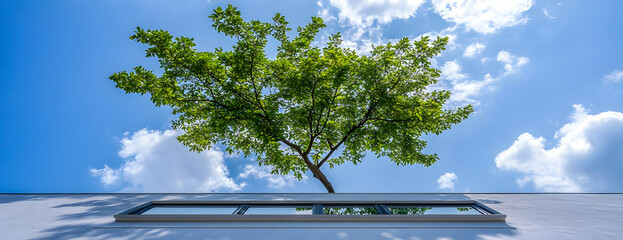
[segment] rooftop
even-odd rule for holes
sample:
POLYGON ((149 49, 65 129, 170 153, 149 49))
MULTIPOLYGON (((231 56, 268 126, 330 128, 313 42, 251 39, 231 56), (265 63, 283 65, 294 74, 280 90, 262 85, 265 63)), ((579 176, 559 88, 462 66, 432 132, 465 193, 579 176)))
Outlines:
POLYGON ((0 194, 0 233, 7 239, 193 239, 201 238, 218 239, 323 239, 468 239, 616 239, 623 234, 623 194, 418 194, 396 193, 360 194, 353 193, 323 194, 296 193, 288 194, 163 194, 100 193, 94 194, 0 194), (368 222, 308 222, 246 221, 226 222, 116 222, 113 216, 151 201, 239 202, 320 202, 324 201, 347 202, 378 202, 475 201, 506 215, 506 222, 387 222, 381 220, 368 222))

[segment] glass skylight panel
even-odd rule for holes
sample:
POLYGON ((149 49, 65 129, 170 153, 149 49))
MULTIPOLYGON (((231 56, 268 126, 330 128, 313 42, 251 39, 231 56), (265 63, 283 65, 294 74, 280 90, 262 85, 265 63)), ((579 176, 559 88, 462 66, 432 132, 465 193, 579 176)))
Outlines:
POLYGON ((141 214, 142 215, 202 215, 225 214, 233 214, 238 207, 238 205, 156 205, 141 214))
POLYGON ((244 213, 244 215, 312 215, 312 205, 302 205, 298 206, 292 205, 251 205, 244 213))
POLYGON ((449 215, 483 215, 483 213, 477 210, 471 205, 431 205, 427 206, 423 205, 388 205, 387 207, 391 212, 392 214, 399 215, 428 215, 432 214, 449 215))
POLYGON ((323 209, 323 213, 326 215, 374 215, 379 214, 379 213, 373 205, 325 205, 323 209))

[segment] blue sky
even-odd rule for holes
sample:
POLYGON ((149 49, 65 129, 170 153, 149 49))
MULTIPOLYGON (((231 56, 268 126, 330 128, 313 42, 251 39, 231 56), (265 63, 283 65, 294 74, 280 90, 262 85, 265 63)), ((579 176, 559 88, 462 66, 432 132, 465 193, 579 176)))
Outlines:
MULTIPOLYGON (((528 0, 486 1, 438 0, 414 1, 368 1, 362 3, 352 0, 291 1, 234 1, 244 18, 268 21, 277 12, 283 14, 292 26, 305 25, 312 16, 321 15, 329 26, 319 34, 317 44, 322 45, 329 33, 341 31, 346 45, 365 55, 371 44, 383 44, 405 36, 414 39, 424 35, 451 37, 448 49, 435 59, 436 66, 444 71, 438 87, 451 90, 454 94, 450 106, 475 105, 475 112, 467 120, 438 136, 427 136, 427 153, 439 153, 440 161, 428 168, 419 165, 398 167, 385 158, 377 159, 372 155, 356 166, 348 164, 324 171, 338 192, 622 192, 623 175, 618 174, 623 168, 623 61, 622 1, 532 1, 528 0)), ((200 154, 192 153, 175 141, 176 131, 170 129, 172 117, 169 108, 155 108, 146 96, 124 94, 107 76, 140 65, 153 69, 158 67, 156 60, 144 58, 145 47, 128 39, 136 27, 167 30, 173 34, 194 37, 199 51, 231 46, 232 41, 212 29, 209 15, 214 8, 228 5, 227 1, 6 1, 0 2, 0 71, 3 77, 0 83, 0 192, 324 192, 322 185, 310 176, 300 183, 289 176, 268 175, 269 169, 257 166, 252 157, 229 156, 220 151, 224 146, 200 154)), ((276 52, 269 44, 268 56, 276 52)))

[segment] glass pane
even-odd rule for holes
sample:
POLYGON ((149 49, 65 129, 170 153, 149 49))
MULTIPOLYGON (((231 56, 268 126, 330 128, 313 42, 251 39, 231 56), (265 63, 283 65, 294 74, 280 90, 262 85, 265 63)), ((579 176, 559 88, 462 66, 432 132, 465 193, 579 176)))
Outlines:
POLYGON ((363 205, 365 206, 324 206, 323 210, 325 215, 368 215, 379 214, 376 209, 372 206, 367 206, 363 205))
POLYGON ((279 205, 269 206, 257 205, 253 205, 243 214, 246 215, 262 214, 277 215, 312 215, 312 206, 297 206, 279 205))
POLYGON ((417 215, 440 214, 447 214, 470 215, 483 215, 479 211, 468 205, 451 205, 433 206, 435 205, 427 206, 417 205, 413 206, 386 206, 391 210, 393 214, 404 215, 417 215))
POLYGON ((142 213, 141 215, 156 215, 171 214, 194 215, 198 215, 223 214, 233 214, 238 207, 238 205, 175 205, 171 206, 167 205, 157 205, 152 208, 142 213))

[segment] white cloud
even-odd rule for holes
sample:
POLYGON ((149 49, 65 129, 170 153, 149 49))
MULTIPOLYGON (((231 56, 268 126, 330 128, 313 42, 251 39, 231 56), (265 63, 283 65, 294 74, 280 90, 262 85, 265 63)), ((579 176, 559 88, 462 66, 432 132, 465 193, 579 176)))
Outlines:
POLYGON ((463 54, 464 57, 472 58, 481 53, 481 52, 485 47, 485 45, 480 43, 475 43, 470 45, 465 49, 465 50, 463 54))
POLYGON ((543 137, 534 138, 530 133, 522 133, 511 146, 497 155, 495 161, 498 168, 509 171, 515 171, 524 175, 516 181, 522 187, 529 183, 533 184, 535 189, 539 191, 554 192, 607 191, 621 191, 619 173, 623 166, 623 149, 619 146, 623 145, 623 113, 610 111, 589 115, 582 105, 573 105, 575 112, 571 117, 572 121, 556 132, 555 137, 558 141, 555 147, 546 150, 545 141, 543 137))
POLYGON ((106 185, 111 185, 117 182, 120 176, 120 172, 118 170, 114 170, 109 167, 110 166, 104 165, 104 168, 100 169, 90 169, 92 175, 96 177, 100 177, 101 182, 105 184, 106 185))
POLYGON ((509 53, 505 51, 500 51, 497 56, 497 60, 501 62, 503 62, 509 64, 513 62, 512 55, 509 53))
POLYGON ((506 51, 500 51, 497 56, 497 60, 506 64, 504 66, 505 72, 502 74, 505 76, 511 74, 515 72, 522 66, 528 63, 529 63, 529 59, 526 57, 518 57, 513 55, 506 51))
POLYGON ((162 131, 142 129, 121 140, 122 148, 118 154, 127 161, 118 169, 112 169, 106 165, 101 169, 90 169, 93 175, 101 177, 101 181, 108 185, 122 181, 131 185, 122 191, 143 192, 211 192, 219 190, 232 191, 240 190, 243 185, 235 183, 233 179, 228 177, 229 172, 224 163, 224 154, 216 150, 208 150, 201 153, 189 152, 188 148, 179 143, 176 138, 182 132, 173 130, 162 131))
POLYGON ((528 63, 529 59, 525 57, 517 57, 505 51, 500 51, 497 56, 497 60, 504 63, 504 71, 501 76, 495 77, 488 73, 480 80, 470 79, 468 74, 462 72, 461 66, 458 64, 457 60, 447 61, 441 68, 441 80, 449 80, 447 81, 441 81, 436 85, 431 88, 431 90, 440 89, 450 90, 452 93, 448 106, 457 106, 469 104, 478 105, 481 103, 474 97, 480 96, 485 90, 494 91, 493 84, 498 81, 503 77, 518 71, 520 67, 528 63))
POLYGON ((342 43, 341 46, 345 48, 349 48, 355 50, 357 53, 362 54, 367 54, 371 52, 373 48, 372 47, 373 44, 376 45, 384 44, 378 40, 377 41, 373 41, 369 38, 357 38, 357 34, 347 33, 344 38, 342 43))
POLYGON ((352 0, 330 0, 330 4, 339 10, 338 16, 341 21, 348 21, 351 25, 370 26, 375 22, 380 23, 388 23, 395 19, 407 19, 414 16, 415 12, 422 4, 425 0, 368 0, 364 1, 352 0))
POLYGON ((615 70, 615 71, 609 74, 604 76, 604 80, 607 82, 618 82, 622 80, 623 78, 623 70, 615 70))
POLYGON ((486 89, 492 90, 492 84, 498 79, 492 78, 490 74, 486 74, 483 80, 467 80, 453 83, 452 90, 451 89, 452 94, 450 100, 451 103, 458 104, 468 103, 469 104, 478 105, 481 103, 477 100, 473 98, 481 95, 483 90, 486 89))
POLYGON ((320 6, 320 10, 318 10, 317 15, 322 18, 325 22, 325 23, 331 21, 336 20, 337 18, 331 14, 328 8, 323 8, 324 5, 322 1, 318 1, 316 2, 318 6, 319 8, 320 6))
POLYGON ((450 27, 440 30, 442 31, 436 32, 428 32, 421 35, 416 38, 416 40, 418 40, 422 37, 424 36, 428 36, 429 38, 434 39, 437 37, 448 37, 448 42, 446 46, 447 50, 452 50, 456 48, 457 44, 456 42, 457 38, 457 36, 455 33, 457 27, 456 25, 451 27, 450 27))
POLYGON ((441 74, 441 78, 450 80, 455 81, 464 79, 468 77, 468 75, 464 73, 461 72, 461 67, 457 62, 456 60, 452 60, 454 61, 449 61, 445 62, 441 69, 442 73, 441 74))
POLYGON ((323 19, 325 23, 328 22, 335 20, 336 20, 336 17, 330 14, 329 10, 327 9, 322 9, 317 12, 317 15, 323 19))
POLYGON ((448 106, 455 106, 469 104, 477 105, 480 104, 474 97, 479 96, 484 89, 490 89, 492 83, 496 81, 496 79, 492 78, 490 74, 486 74, 483 80, 469 80, 468 75, 462 72, 461 67, 456 60, 445 62, 441 68, 442 74, 441 78, 450 81, 439 84, 446 87, 440 87, 451 91, 452 93, 448 106))
POLYGON ((402 240, 402 238, 397 237, 393 236, 393 234, 389 232, 381 232, 380 236, 386 239, 395 240, 402 240))
POLYGON ((337 234, 338 238, 342 239, 347 237, 349 235, 345 232, 338 232, 337 234))
POLYGON ((543 8, 542 11, 545 16, 551 19, 555 19, 555 17, 550 14, 547 8, 543 8))
POLYGON ((453 191, 454 191, 454 185, 457 180, 458 182, 458 179, 455 173, 451 172, 453 173, 446 173, 440 176, 437 181, 440 189, 449 189, 453 191))
MULTIPOLYGON (((389 42, 395 42, 399 39, 384 39, 382 36, 382 25, 387 24, 396 19, 407 19, 413 17, 416 11, 422 4, 425 0, 368 0, 364 1, 350 0, 330 0, 328 6, 321 1, 316 2, 320 9, 316 14, 329 21, 339 19, 344 29, 342 30, 343 38, 342 47, 350 48, 361 54, 368 54, 372 49, 371 44, 378 45, 385 44, 389 42), (337 13, 331 14, 336 9, 337 13)), ((325 36, 325 41, 328 36, 325 36)))
MULTIPOLYGON (((287 186, 293 186, 297 180, 294 176, 290 175, 275 175, 271 173, 271 168, 267 166, 262 166, 247 164, 244 168, 242 173, 238 176, 242 178, 254 177, 260 179, 267 179, 269 187, 278 189, 287 186)), ((304 181, 307 177, 303 174, 304 181)))
POLYGON ((489 34, 494 32, 501 28, 508 27, 518 24, 527 22, 529 19, 522 14, 531 8, 533 0, 507 0, 503 1, 497 0, 482 0, 478 1, 468 0, 432 0, 435 11, 445 20, 454 22, 458 24, 464 24, 466 28, 484 34, 489 34))

